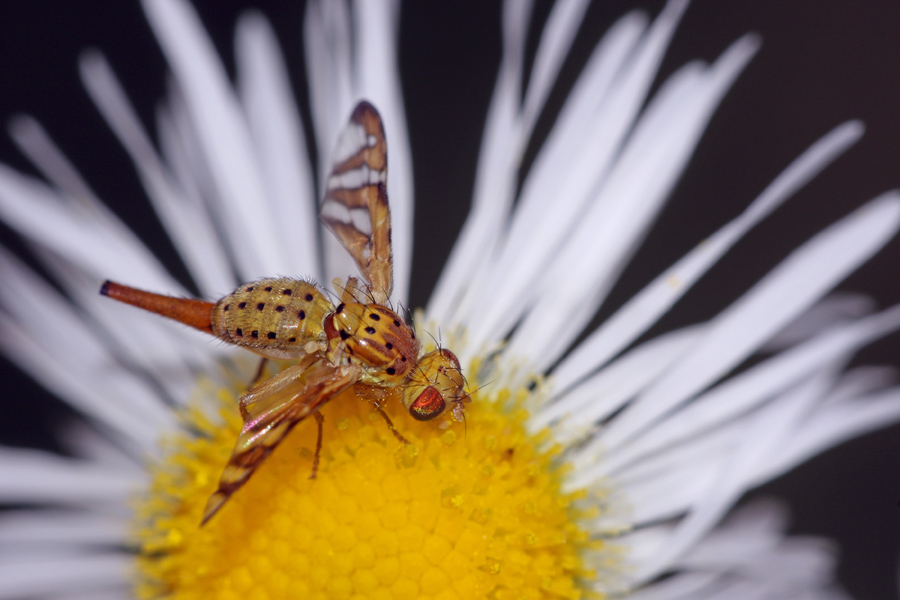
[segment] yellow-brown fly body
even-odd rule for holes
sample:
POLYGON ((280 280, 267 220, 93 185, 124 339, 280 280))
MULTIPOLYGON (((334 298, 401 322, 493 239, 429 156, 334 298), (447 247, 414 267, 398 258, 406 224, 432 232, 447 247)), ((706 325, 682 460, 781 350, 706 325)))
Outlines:
POLYGON ((205 509, 202 522, 206 523, 249 478, 293 427, 312 414, 317 416, 320 437, 312 471, 315 477, 322 432, 319 407, 351 386, 380 412, 399 441, 406 442, 379 406, 388 389, 400 389, 403 403, 412 417, 423 422, 446 414, 458 421, 464 420, 463 406, 469 401, 458 360, 451 351, 443 348, 420 357, 421 347, 413 328, 388 306, 393 284, 390 213, 387 195, 387 151, 382 122, 376 110, 368 102, 360 102, 339 138, 319 217, 350 253, 362 273, 363 283, 351 276, 339 289, 341 298, 336 307, 320 287, 304 279, 268 278, 245 284, 215 303, 164 296, 109 282, 103 284, 101 294, 173 319, 268 358, 298 361, 268 380, 259 382, 238 400, 244 424, 231 457, 205 509))

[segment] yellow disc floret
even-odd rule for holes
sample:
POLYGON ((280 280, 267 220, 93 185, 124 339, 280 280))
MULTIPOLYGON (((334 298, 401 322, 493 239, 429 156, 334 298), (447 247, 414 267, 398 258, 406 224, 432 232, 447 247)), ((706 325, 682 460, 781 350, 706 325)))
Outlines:
POLYGON ((578 522, 583 517, 574 506, 584 494, 561 494, 562 469, 548 440, 527 434, 523 424, 528 414, 509 392, 477 393, 466 410, 466 422, 448 426, 410 419, 398 397, 388 399, 385 410, 411 445, 401 445, 369 403, 348 392, 334 399, 321 410, 325 418, 323 450, 317 480, 308 479, 317 435, 315 420, 301 423, 212 521, 200 528, 202 510, 231 452, 241 424, 233 391, 219 393, 225 423, 211 421, 196 410, 186 412, 187 432, 168 442, 166 458, 152 467, 151 489, 139 500, 136 515, 139 548, 137 596, 144 598, 289 599, 520 599, 592 597, 578 583, 593 576, 585 570, 583 555, 598 548, 578 522))

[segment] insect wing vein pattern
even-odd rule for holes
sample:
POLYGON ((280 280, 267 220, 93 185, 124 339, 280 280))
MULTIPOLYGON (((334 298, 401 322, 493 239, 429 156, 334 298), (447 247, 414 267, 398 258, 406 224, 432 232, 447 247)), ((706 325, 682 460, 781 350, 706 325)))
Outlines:
POLYGON ((311 363, 304 361, 287 369, 259 386, 240 400, 244 424, 230 459, 222 474, 217 491, 209 498, 203 517, 204 525, 214 515, 234 492, 244 485, 259 465, 263 462, 294 426, 313 413, 324 403, 357 381, 359 374, 359 367, 336 367, 321 359, 311 363))
POLYGON ((370 288, 376 303, 386 304, 392 290, 392 261, 390 215, 386 188, 387 170, 387 150, 382 122, 376 110, 368 102, 361 102, 354 111, 347 126, 340 136, 320 213, 321 220, 341 242, 354 259, 370 288))

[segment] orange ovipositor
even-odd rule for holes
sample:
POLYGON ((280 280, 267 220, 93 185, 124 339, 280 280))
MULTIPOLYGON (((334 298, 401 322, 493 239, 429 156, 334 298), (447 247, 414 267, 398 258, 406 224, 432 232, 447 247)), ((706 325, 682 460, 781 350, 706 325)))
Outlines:
POLYGON ((107 280, 101 285, 100 294, 124 303, 167 317, 194 328, 212 334, 212 315, 215 303, 193 299, 179 298, 152 293, 115 283, 107 280))

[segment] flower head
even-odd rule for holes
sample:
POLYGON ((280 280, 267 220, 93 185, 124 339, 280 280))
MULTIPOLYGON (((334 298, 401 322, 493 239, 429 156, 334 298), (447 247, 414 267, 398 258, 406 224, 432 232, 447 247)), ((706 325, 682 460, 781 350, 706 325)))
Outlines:
MULTIPOLYGON (((463 423, 411 420, 396 389, 377 399, 399 431, 394 436, 368 398, 350 389, 322 406, 323 422, 305 419, 206 527, 198 524, 242 424, 237 402, 255 368, 240 351, 96 295, 98 283, 108 277, 171 295, 187 293, 146 247, 99 201, 33 119, 19 118, 12 131, 47 181, 0 167, 0 217, 22 234, 65 296, 6 251, 0 252, 0 347, 20 366, 86 416, 96 428, 76 431, 73 457, 9 450, 0 455, 0 490, 5 500, 27 505, 0 522, 0 539, 29 538, 37 553, 0 564, 0 597, 109 592, 142 597, 586 598, 628 593, 637 598, 810 596, 832 594, 829 547, 815 540, 785 538, 782 509, 766 502, 732 510, 742 494, 842 440, 900 418, 900 392, 878 371, 845 369, 856 349, 900 327, 898 306, 877 313, 858 297, 827 294, 892 238, 900 225, 900 196, 886 192, 806 241, 717 316, 652 337, 645 335, 736 243, 860 137, 861 123, 845 122, 811 145, 742 211, 665 270, 594 329, 588 327, 659 214, 717 105, 759 46, 755 36, 741 37, 710 64, 691 62, 652 87, 686 3, 672 0, 655 18, 629 12, 598 41, 529 166, 522 165, 587 5, 561 1, 550 10, 526 84, 526 50, 531 14, 513 1, 502 10, 503 53, 485 128, 470 215, 426 306, 415 315, 423 352, 442 345, 458 354, 472 398, 463 423), (325 432, 318 480, 308 480, 319 425, 325 432)), ((357 99, 367 98, 381 111, 389 147, 395 305, 406 305, 413 265, 413 163, 396 65, 399 13, 396 4, 309 2, 304 25, 312 131, 307 139, 270 26, 256 13, 240 20, 236 40, 237 83, 232 85, 190 4, 180 0, 146 0, 144 8, 173 72, 169 96, 159 111, 158 144, 146 132, 104 56, 86 53, 80 71, 89 92, 128 152, 149 197, 201 295, 212 300, 258 277, 288 274, 324 281, 354 275, 358 268, 336 240, 319 232, 315 212, 335 141, 357 99)))

